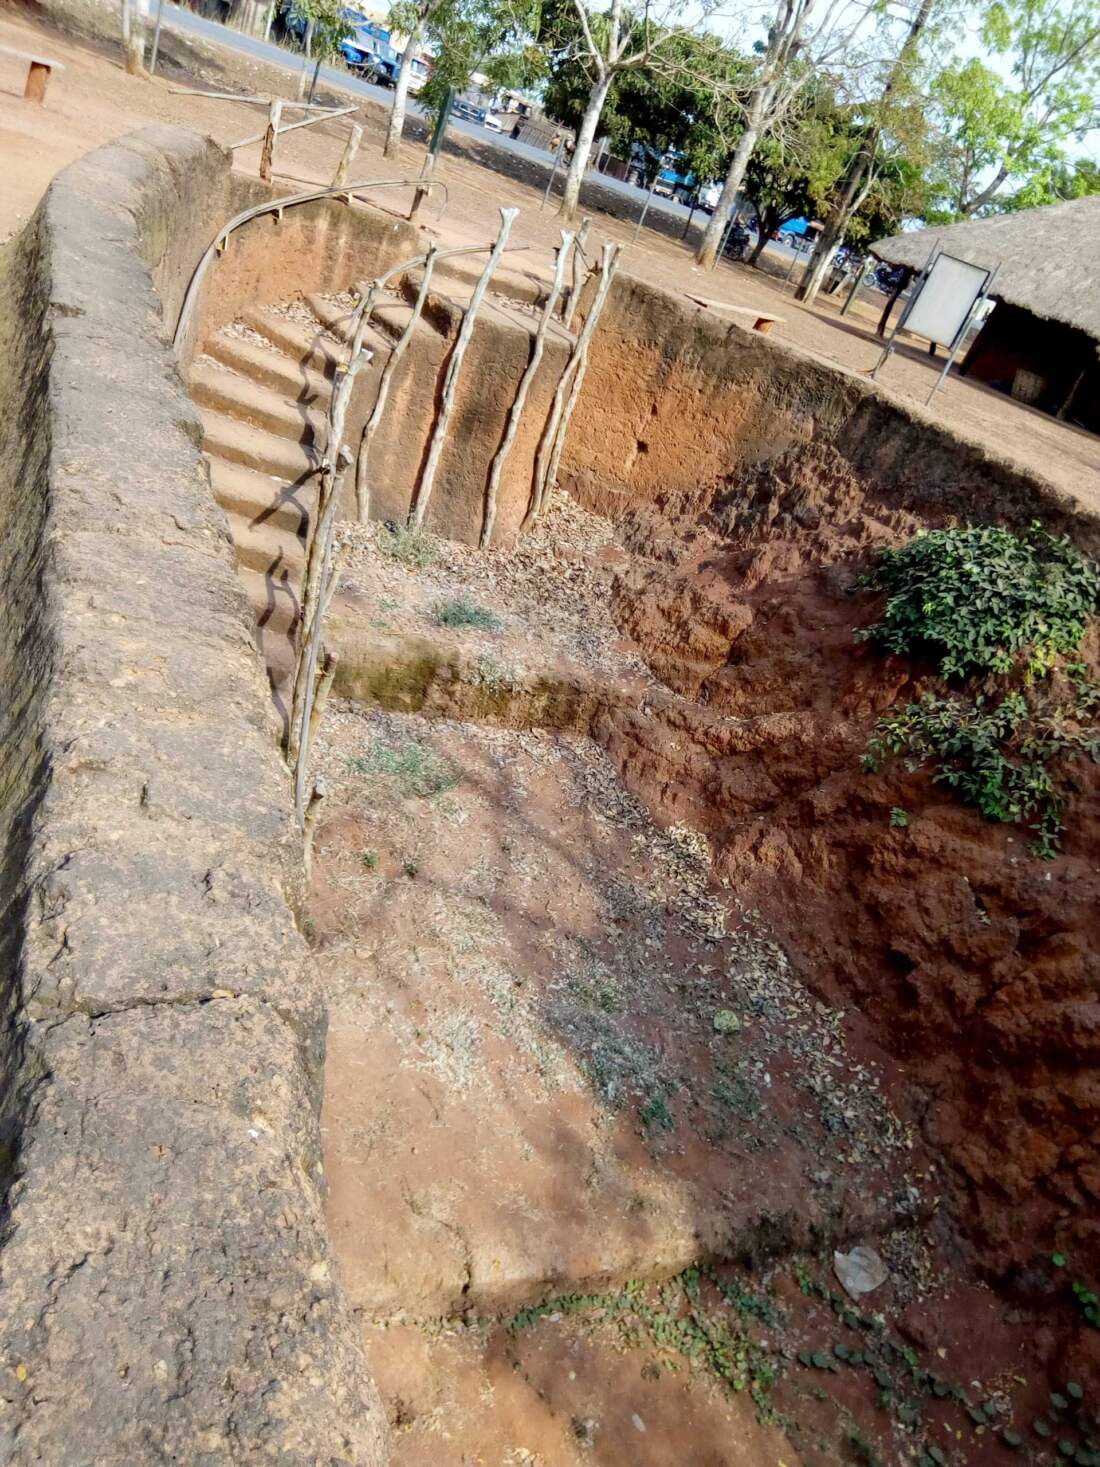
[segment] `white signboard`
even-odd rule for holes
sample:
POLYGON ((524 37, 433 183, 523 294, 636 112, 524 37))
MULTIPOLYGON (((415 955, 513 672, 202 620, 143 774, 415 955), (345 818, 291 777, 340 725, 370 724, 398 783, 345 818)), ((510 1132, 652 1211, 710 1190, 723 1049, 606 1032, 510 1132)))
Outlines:
POLYGON ((948 348, 952 346, 969 318, 974 305, 990 278, 990 271, 941 252, 935 259, 924 283, 901 324, 902 329, 948 348))

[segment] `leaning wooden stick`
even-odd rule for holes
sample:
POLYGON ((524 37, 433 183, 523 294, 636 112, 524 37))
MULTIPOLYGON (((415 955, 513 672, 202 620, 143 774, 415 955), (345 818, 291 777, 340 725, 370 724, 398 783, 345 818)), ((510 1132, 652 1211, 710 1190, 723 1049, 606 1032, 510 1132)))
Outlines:
POLYGON ((474 289, 447 366, 442 390, 441 403, 413 504, 412 519, 417 527, 421 527, 429 504, 464 357, 472 335, 478 311, 519 210, 515 208, 502 208, 499 232, 483 271, 474 289))
POLYGON ((358 518, 362 524, 369 519, 370 497, 369 456, 370 443, 381 420, 396 367, 407 348, 420 317, 429 292, 438 248, 432 245, 424 259, 424 273, 412 312, 401 336, 395 344, 382 372, 374 405, 363 430, 356 470, 356 494, 358 518))
POLYGON ((487 487, 484 518, 480 541, 481 549, 489 545, 495 524, 499 487, 506 462, 513 446, 529 392, 542 360, 546 335, 561 293, 574 239, 573 232, 562 231, 552 285, 536 331, 528 364, 519 384, 508 418, 503 438, 491 464, 487 487))
POLYGON ((341 158, 331 183, 334 188, 347 182, 351 164, 358 150, 362 136, 362 126, 353 123, 341 158))
POLYGON ((312 704, 324 610, 330 582, 335 519, 344 474, 351 457, 343 442, 344 422, 356 375, 370 354, 359 350, 339 373, 330 408, 328 433, 315 526, 309 549, 302 601, 301 624, 288 735, 288 756, 296 767, 296 803, 300 821, 304 811, 304 766, 308 748, 303 749, 303 737, 308 745, 309 711, 312 704))
POLYGON ((572 284, 564 303, 562 323, 566 330, 570 329, 572 321, 581 293, 581 277, 584 258, 584 247, 587 241, 588 231, 592 220, 586 216, 582 221, 576 236, 572 260, 572 284))
POLYGON ((558 383, 536 455, 532 499, 521 528, 526 531, 542 511, 546 490, 551 481, 551 467, 556 461, 555 452, 559 442, 559 434, 567 400, 576 402, 571 390, 581 363, 586 357, 587 347, 606 296, 606 288, 609 284, 608 271, 609 260, 617 260, 619 247, 606 244, 603 250, 601 283, 594 304, 574 345, 573 351, 558 383))
POLYGON ((601 276, 592 307, 586 319, 578 340, 571 382, 550 456, 547 483, 548 488, 556 485, 561 457, 571 418, 580 394, 587 368, 589 346, 608 296, 621 251, 621 245, 604 245, 601 276))

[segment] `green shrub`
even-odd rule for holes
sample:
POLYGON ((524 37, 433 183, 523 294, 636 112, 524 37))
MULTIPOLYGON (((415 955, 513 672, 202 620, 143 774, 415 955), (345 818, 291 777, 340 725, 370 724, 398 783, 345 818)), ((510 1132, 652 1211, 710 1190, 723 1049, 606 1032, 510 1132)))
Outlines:
MULTIPOLYGON (((934 657, 944 677, 981 682, 977 691, 958 690, 943 697, 933 692, 880 719, 862 761, 865 771, 876 772, 891 758, 903 756, 910 771, 929 766, 934 777, 991 820, 1027 825, 1036 833, 1032 849, 1046 859, 1058 852, 1067 796, 1058 768, 1083 754, 1100 761, 1100 732, 1094 724, 1100 689, 1083 663, 1064 660, 1080 646, 1096 602, 1100 573, 1064 538, 1056 539, 1034 525, 1023 537, 998 528, 944 530, 920 534, 904 547, 882 552, 874 568, 856 584, 888 594, 883 620, 855 635, 891 653, 934 657)), ((895 806, 890 824, 904 827, 908 818, 895 806)))
POLYGON ((386 521, 378 530, 377 545, 381 553, 409 568, 420 569, 432 564, 439 558, 439 553, 429 536, 418 527, 386 521))
POLYGON ((455 598, 437 603, 433 611, 433 618, 437 624, 453 628, 471 627, 486 630, 498 630, 502 624, 500 618, 490 611, 462 598, 455 598))
POLYGON ((1036 525, 1021 536, 998 527, 973 527, 922 532, 902 548, 882 551, 877 563, 856 585, 887 593, 883 620, 855 634, 894 654, 934 657, 945 677, 991 672, 1006 674, 1022 665, 1028 673, 1042 673, 1079 647, 1100 589, 1100 573, 1063 537, 1055 538, 1036 525))
POLYGON ((1071 727, 1067 706, 1035 707, 1021 691, 989 704, 983 695, 938 697, 929 694, 897 713, 881 718, 862 761, 865 770, 876 773, 889 758, 904 755, 911 771, 930 764, 934 780, 949 785, 965 803, 975 806, 988 820, 1032 826, 1036 834, 1033 850, 1046 859, 1055 855, 1059 845, 1066 796, 1050 767, 1060 758, 1085 753, 1100 760, 1100 739, 1096 730, 1071 727))

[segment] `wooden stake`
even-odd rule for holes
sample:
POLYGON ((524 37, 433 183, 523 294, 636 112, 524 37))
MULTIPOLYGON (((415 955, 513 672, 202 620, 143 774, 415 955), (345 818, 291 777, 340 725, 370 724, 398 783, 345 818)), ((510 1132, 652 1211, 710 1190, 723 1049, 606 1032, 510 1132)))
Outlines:
POLYGON ((502 208, 500 229, 483 271, 474 289, 446 369, 439 409, 413 505, 412 519, 417 527, 421 527, 429 504, 464 357, 472 335, 478 311, 494 271, 505 246, 513 223, 519 211, 515 208, 502 208))
POLYGON ((571 324, 581 293, 581 276, 584 257, 584 247, 587 241, 588 231, 592 220, 588 217, 583 218, 575 239, 572 263, 572 285, 564 303, 562 318, 563 327, 567 330, 571 329, 571 324))
POLYGON ((365 524, 369 518, 370 497, 369 454, 370 443, 381 420, 396 367, 409 343, 420 317, 429 292, 438 249, 432 244, 424 260, 424 274, 412 313, 401 336, 394 346, 382 372, 374 405, 363 430, 356 468, 356 495, 358 520, 365 524))
POLYGON ((435 155, 429 152, 426 156, 423 164, 420 179, 413 198, 408 217, 410 222, 414 221, 423 201, 428 195, 430 191, 428 187, 433 177, 435 159, 435 155))
POLYGON ((314 782, 302 820, 303 838, 303 865, 307 888, 311 880, 313 843, 320 808, 326 794, 326 789, 323 781, 320 777, 314 782))
POLYGON ((588 345, 603 307, 620 250, 618 245, 604 244, 601 266, 601 279, 594 302, 559 381, 536 456, 532 501, 521 528, 526 530, 541 513, 547 488, 554 481, 564 439, 564 430, 572 413, 580 383, 586 370, 588 345))
POLYGON ((587 368, 589 345, 608 296, 622 247, 615 245, 604 245, 601 277, 591 311, 585 321, 578 343, 574 369, 568 396, 565 403, 549 463, 548 486, 556 486, 560 461, 570 421, 580 394, 587 368))
POLYGON ((351 164, 358 150, 362 136, 362 127, 358 124, 352 124, 342 156, 332 180, 332 187, 337 187, 346 183, 348 178, 351 164))
POLYGON ((275 142, 279 129, 283 100, 275 97, 271 102, 267 128, 264 135, 259 168, 259 176, 262 181, 271 182, 275 142))
POLYGON ((570 260, 574 236, 571 232, 562 231, 552 286, 536 331, 528 365, 520 381, 507 421, 504 436, 491 464, 487 486, 485 510, 480 541, 481 549, 489 545, 495 524, 498 492, 505 465, 512 448, 528 395, 542 359, 546 334, 563 287, 566 268, 570 260))

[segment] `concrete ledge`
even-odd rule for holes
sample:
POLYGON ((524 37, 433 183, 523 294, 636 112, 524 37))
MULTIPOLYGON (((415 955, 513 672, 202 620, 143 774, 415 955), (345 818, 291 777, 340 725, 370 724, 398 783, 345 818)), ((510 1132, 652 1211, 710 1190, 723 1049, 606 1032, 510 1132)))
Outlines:
POLYGON ((224 520, 210 493, 197 419, 166 341, 157 280, 169 306, 225 197, 228 161, 210 141, 173 129, 153 129, 91 154, 59 176, 8 258, 0 304, 0 577, 10 638, 0 654, 0 797, 8 833, 2 892, 4 1139, 9 1158, 0 1265, 0 1462, 110 1467, 143 1463, 375 1463, 384 1460, 381 1411, 361 1358, 357 1328, 332 1275, 324 1224, 318 1119, 325 1016, 309 955, 286 899, 300 862, 285 773, 272 740, 263 678, 224 520))

